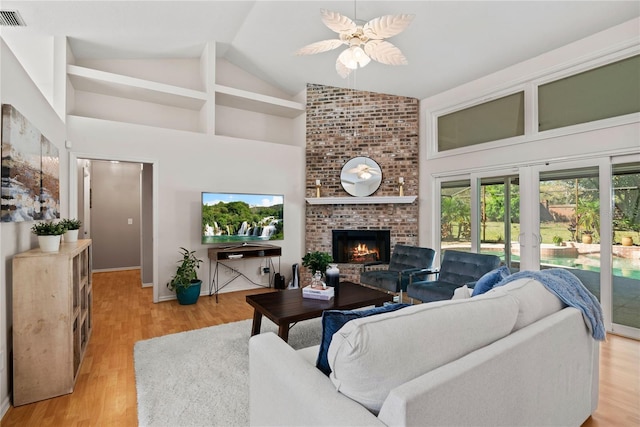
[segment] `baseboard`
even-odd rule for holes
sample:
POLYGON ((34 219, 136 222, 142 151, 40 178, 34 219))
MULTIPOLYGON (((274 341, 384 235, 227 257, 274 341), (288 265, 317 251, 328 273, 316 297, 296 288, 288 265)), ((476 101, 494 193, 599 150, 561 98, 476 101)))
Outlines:
POLYGON ((135 270, 139 270, 142 268, 139 266, 132 266, 130 267, 115 268, 99 269, 92 269, 92 272, 96 273, 97 272, 111 272, 122 271, 135 270))
POLYGON ((5 416, 9 409, 11 405, 10 404, 10 396, 6 396, 3 400, 0 406, 0 421, 5 416))

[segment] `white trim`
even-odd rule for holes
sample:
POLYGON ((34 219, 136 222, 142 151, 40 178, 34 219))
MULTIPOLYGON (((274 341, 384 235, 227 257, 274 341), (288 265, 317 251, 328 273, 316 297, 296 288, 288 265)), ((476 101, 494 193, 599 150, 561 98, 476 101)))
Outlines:
POLYGON ((100 155, 78 152, 69 152, 69 182, 74 181, 76 185, 70 183, 70 188, 74 190, 69 192, 75 195, 75 204, 77 205, 77 165, 77 159, 81 158, 93 160, 114 160, 126 162, 147 163, 153 166, 152 208, 152 212, 153 258, 153 303, 159 303, 159 255, 158 244, 159 240, 158 236, 159 228, 158 222, 159 208, 159 160, 154 158, 143 158, 114 155, 100 155))
POLYGON ((417 196, 370 196, 368 197, 330 197, 308 198, 305 199, 308 204, 313 205, 356 204, 408 204, 412 203, 416 200, 417 196))
POLYGON ((9 393, 2 402, 0 406, 0 420, 5 416, 9 409, 11 405, 10 403, 12 398, 12 393, 9 393))
MULTIPOLYGON (((509 168, 517 174, 518 168, 532 166, 553 165, 561 163, 597 159, 608 156, 614 157, 623 156, 629 156, 632 158, 637 152, 637 150, 631 149, 625 149, 623 150, 615 150, 601 153, 583 154, 570 157, 558 157, 546 160, 541 160, 534 162, 518 162, 507 164, 490 166, 488 167, 479 167, 469 171, 468 177, 470 173, 479 173, 488 174, 509 168)), ((458 170, 455 171, 447 172, 439 172, 432 175, 435 178, 448 178, 451 176, 466 176, 458 170)))
POLYGON ((606 53, 602 54, 593 53, 570 63, 560 64, 553 68, 548 70, 543 74, 538 77, 531 80, 536 86, 542 85, 604 66, 635 56, 640 54, 640 38, 637 42, 631 43, 625 43, 625 46, 610 50, 606 53))
POLYGON ((637 340, 640 340, 640 329, 635 328, 623 325, 613 323, 611 327, 610 333, 630 338, 637 340))
POLYGON ((632 57, 640 54, 640 37, 625 41, 598 52, 594 52, 571 61, 555 65, 537 73, 533 73, 480 92, 479 96, 463 99, 435 108, 424 107, 427 141, 427 155, 429 159, 434 159, 524 143, 531 142, 628 124, 640 122, 640 113, 634 113, 538 132, 538 87, 542 85, 632 57), (519 92, 524 90, 525 96, 524 104, 525 110, 525 130, 524 135, 438 152, 437 123, 439 117, 459 111, 519 92))

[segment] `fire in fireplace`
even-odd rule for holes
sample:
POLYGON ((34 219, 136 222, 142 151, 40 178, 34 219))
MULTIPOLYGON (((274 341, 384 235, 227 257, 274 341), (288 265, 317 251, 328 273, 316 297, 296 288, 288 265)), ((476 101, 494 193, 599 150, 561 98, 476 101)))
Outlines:
POLYGON ((335 262, 340 263, 351 263, 358 264, 370 262, 377 262, 388 263, 390 259, 390 230, 332 230, 332 255, 335 262))

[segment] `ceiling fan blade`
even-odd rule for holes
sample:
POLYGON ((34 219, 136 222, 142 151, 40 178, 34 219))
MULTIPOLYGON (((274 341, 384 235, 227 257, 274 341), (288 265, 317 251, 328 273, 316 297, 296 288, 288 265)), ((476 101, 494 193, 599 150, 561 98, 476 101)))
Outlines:
POLYGON ((330 29, 340 34, 345 33, 352 33, 356 31, 357 26, 354 21, 349 18, 342 15, 336 12, 330 11, 326 9, 321 9, 321 18, 323 23, 330 29))
POLYGON ((365 36, 371 39, 377 40, 391 37, 401 32, 409 26, 415 16, 411 14, 401 14, 399 15, 387 15, 372 19, 364 25, 363 30, 365 36))
POLYGON ((303 55, 310 55, 325 52, 339 47, 344 44, 341 40, 337 39, 333 39, 329 40, 325 40, 316 42, 303 47, 297 50, 294 54, 298 56, 303 55))
POLYGON ((381 63, 391 65, 405 65, 409 63, 400 50, 399 48, 388 42, 383 40, 369 40, 364 46, 365 53, 372 59, 381 63))
POLYGON ((340 58, 339 57, 336 61, 336 70, 339 75, 343 78, 345 78, 350 74, 352 70, 344 65, 340 60, 340 58))

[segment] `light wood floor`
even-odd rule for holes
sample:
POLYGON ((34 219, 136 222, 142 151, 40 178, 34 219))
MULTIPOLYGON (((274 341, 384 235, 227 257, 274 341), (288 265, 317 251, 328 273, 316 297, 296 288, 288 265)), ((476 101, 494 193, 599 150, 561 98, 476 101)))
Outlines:
MULTIPOLYGON (((72 394, 10 409, 2 420, 1 426, 137 426, 136 393, 133 360, 133 345, 138 340, 250 318, 253 312, 245 301, 245 295, 263 290, 245 291, 221 294, 219 304, 215 304, 215 298, 201 297, 196 305, 180 306, 176 301, 152 304, 152 289, 139 287, 140 280, 137 271, 94 273, 94 329, 75 389, 72 394)), ((610 335, 601 348, 600 387, 600 401, 598 411, 583 425, 588 427, 619 426, 640 426, 640 342, 610 335)))

